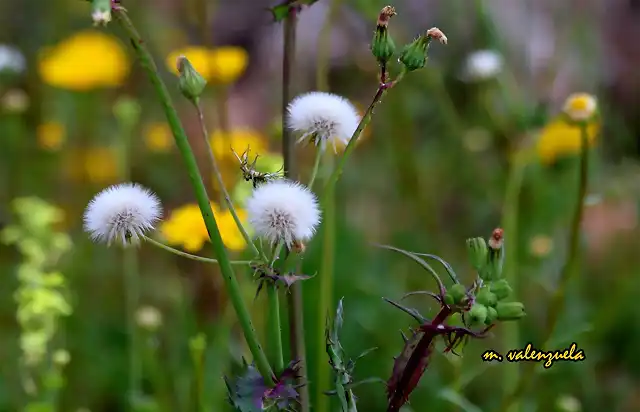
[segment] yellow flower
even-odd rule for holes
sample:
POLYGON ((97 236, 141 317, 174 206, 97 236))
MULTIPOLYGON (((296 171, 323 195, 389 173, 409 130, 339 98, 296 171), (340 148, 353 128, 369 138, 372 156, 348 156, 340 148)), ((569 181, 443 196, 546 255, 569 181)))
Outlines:
POLYGON ((544 235, 536 235, 530 240, 530 244, 529 246, 530 252, 533 256, 541 258, 547 256, 552 251, 553 247, 553 240, 551 237, 544 235))
MULTIPOLYGON (((197 204, 188 204, 172 211, 168 219, 161 224, 160 230, 167 242, 171 245, 180 245, 185 250, 192 253, 198 252, 209 238, 207 230, 199 208, 197 204)), ((247 246, 229 211, 221 211, 215 203, 210 202, 225 246, 231 250, 236 251, 242 250, 247 246)), ((245 210, 236 210, 239 218, 244 223, 247 218, 245 210)))
POLYGON ((166 64, 171 71, 177 75, 178 73, 176 62, 180 56, 185 56, 202 77, 209 82, 214 82, 224 84, 234 83, 245 71, 248 61, 248 54, 244 49, 232 46, 227 46, 211 49, 195 46, 190 46, 185 48, 176 50, 170 53, 166 60, 166 64))
POLYGON ((254 156, 265 153, 267 149, 267 144, 263 136, 259 133, 250 129, 236 129, 226 133, 218 130, 213 132, 210 136, 210 142, 213 153, 218 159, 230 158, 235 159, 235 157, 231 151, 231 148, 240 155, 247 150, 248 146, 250 149, 250 155, 254 156))
POLYGON ((87 150, 83 153, 83 160, 84 174, 90 182, 97 183, 106 183, 115 181, 118 176, 118 159, 116 154, 112 148, 108 147, 94 147, 87 150))
POLYGON ((129 60, 121 44, 114 38, 98 31, 88 30, 76 33, 42 54, 39 63, 39 73, 44 82, 53 86, 76 91, 83 91, 103 87, 116 87, 122 85, 130 71, 129 60))
POLYGON ((173 142, 173 136, 168 124, 161 122, 148 124, 144 131, 143 136, 144 143, 152 152, 166 152, 171 149, 173 142))
MULTIPOLYGON (((581 144, 581 128, 569 124, 562 119, 558 118, 545 126, 542 130, 538 138, 536 147, 539 157, 543 163, 548 164, 552 163, 560 157, 577 154, 580 150, 581 144)), ((588 143, 590 147, 594 145, 596 141, 596 137, 601 126, 596 122, 592 122, 587 125, 587 131, 588 143)))
POLYGON ((37 128, 37 138, 39 146, 44 149, 54 151, 60 149, 65 140, 66 132, 64 125, 58 122, 50 121, 39 125, 37 128))
POLYGON ((572 120, 576 122, 588 120, 594 116, 597 108, 597 103, 595 97, 586 93, 575 93, 568 97, 564 105, 563 110, 568 116, 572 120))

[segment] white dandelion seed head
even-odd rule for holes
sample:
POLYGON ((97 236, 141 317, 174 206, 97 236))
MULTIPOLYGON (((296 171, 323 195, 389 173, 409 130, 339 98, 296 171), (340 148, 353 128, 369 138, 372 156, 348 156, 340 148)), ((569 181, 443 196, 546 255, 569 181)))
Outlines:
POLYGON ((283 179, 267 182, 255 189, 247 201, 246 206, 249 222, 257 235, 264 238, 274 245, 283 241, 290 249, 294 242, 308 240, 313 236, 321 218, 317 199, 314 193, 305 186, 299 183, 283 179))
POLYGON ((479 50, 470 54, 467 58, 464 70, 463 77, 469 81, 478 81, 492 78, 498 75, 502 70, 504 63, 502 55, 494 50, 479 50))
POLYGON ((346 146, 357 128, 360 121, 360 116, 353 104, 343 97, 334 94, 322 92, 311 92, 295 97, 288 106, 287 121, 287 128, 302 134, 298 141, 298 144, 306 139, 314 141, 316 145, 319 145, 321 150, 325 150, 327 143, 331 143, 336 153, 338 142, 346 146))
POLYGON ((96 195, 89 203, 84 214, 84 228, 94 241, 105 242, 109 245, 115 241, 119 241, 125 246, 130 243, 137 243, 144 233, 154 228, 154 224, 160 219, 162 214, 160 201, 154 193, 138 184, 134 183, 125 183, 108 187, 96 195))

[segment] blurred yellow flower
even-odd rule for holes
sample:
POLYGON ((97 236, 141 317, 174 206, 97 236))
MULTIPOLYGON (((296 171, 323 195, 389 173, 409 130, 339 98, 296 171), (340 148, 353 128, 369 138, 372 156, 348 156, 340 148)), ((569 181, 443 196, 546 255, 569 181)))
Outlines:
POLYGON ((173 142, 173 136, 171 130, 167 124, 162 122, 155 122, 146 126, 143 133, 143 139, 147 148, 154 152, 167 152, 172 148, 173 142))
POLYGON ((83 165, 85 175, 90 182, 97 183, 107 183, 115 181, 118 176, 118 159, 116 154, 112 148, 108 147, 92 147, 83 152, 83 165))
MULTIPOLYGON (((187 204, 172 211, 168 219, 161 224, 160 229, 168 244, 181 246, 185 250, 192 253, 198 252, 209 239, 208 233, 198 205, 196 204, 187 204)), ((235 223, 231 214, 228 210, 222 211, 215 203, 211 202, 211 206, 219 228, 225 246, 231 250, 236 251, 244 250, 246 243, 235 223)), ((247 213, 243 210, 236 210, 239 218, 243 223, 247 221, 247 213)))
POLYGON ((103 87, 116 87, 122 85, 130 71, 129 60, 121 44, 113 37, 95 30, 86 30, 75 33, 52 48, 43 52, 39 60, 39 73, 44 82, 53 86, 76 91, 83 91, 103 87))
MULTIPOLYGON (((576 154, 580 152, 581 142, 581 128, 569 124, 562 119, 558 118, 545 126, 540 133, 537 141, 536 150, 541 161, 546 164, 552 163, 561 157, 576 154)), ((599 122, 592 122, 587 125, 587 134, 589 146, 595 145, 596 141, 596 137, 600 129, 599 122)))
POLYGON ((536 257, 541 258, 547 256, 552 251, 553 247, 553 240, 551 237, 544 235, 535 235, 530 241, 529 249, 531 254, 536 257))
POLYGON ((66 132, 64 125, 58 122, 50 121, 39 125, 36 132, 37 136, 38 145, 45 150, 55 151, 61 148, 65 140, 66 132))
POLYGON ((213 153, 218 159, 223 159, 227 158, 236 159, 231 151, 231 147, 239 155, 246 151, 249 146, 252 157, 266 153, 267 143, 263 135, 251 129, 243 128, 245 129, 235 129, 226 133, 219 130, 213 132, 210 136, 210 142, 213 153))
POLYGON ((178 57, 185 56, 193 66, 206 81, 224 84, 229 84, 235 82, 244 72, 248 63, 248 53, 243 48, 232 46, 226 46, 210 49, 204 47, 190 46, 185 48, 176 50, 170 53, 166 60, 166 64, 172 72, 178 75, 176 64, 178 57))

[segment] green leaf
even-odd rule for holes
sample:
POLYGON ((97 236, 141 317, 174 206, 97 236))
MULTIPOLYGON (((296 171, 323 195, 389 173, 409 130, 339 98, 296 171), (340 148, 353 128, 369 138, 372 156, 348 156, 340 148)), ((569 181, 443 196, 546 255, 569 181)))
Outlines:
POLYGON ((462 409, 465 412, 482 412, 482 409, 473 404, 465 397, 457 392, 449 388, 445 388, 439 392, 439 397, 448 401, 462 409))

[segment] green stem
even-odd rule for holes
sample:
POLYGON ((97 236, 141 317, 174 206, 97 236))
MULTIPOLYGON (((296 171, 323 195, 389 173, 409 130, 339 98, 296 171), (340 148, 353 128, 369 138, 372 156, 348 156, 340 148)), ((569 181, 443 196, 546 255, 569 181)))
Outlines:
POLYGON ((267 289, 268 295, 269 318, 271 319, 268 329, 270 361, 274 367, 276 374, 281 373, 284 369, 282 335, 278 289, 276 284, 270 284, 267 289))
MULTIPOLYGON (((323 218, 322 257, 319 270, 319 291, 317 319, 317 337, 319 341, 325 337, 326 320, 328 315, 333 307, 332 301, 334 284, 333 280, 335 261, 335 228, 336 224, 335 217, 335 186, 323 192, 323 218)), ((323 394, 330 382, 330 365, 325 361, 320 361, 326 357, 326 345, 317 345, 316 363, 316 397, 315 402, 319 411, 329 410, 329 398, 323 394)), ((326 152, 325 169, 332 170, 334 166, 334 161, 332 152, 326 152)))
MULTIPOLYGON (((295 140, 287 126, 286 121, 287 107, 292 98, 292 76, 295 71, 295 61, 297 14, 296 7, 291 7, 284 22, 282 96, 282 149, 285 177, 297 180, 297 174, 295 156, 295 140)), ((302 288, 301 282, 296 282, 291 287, 288 296, 288 304, 289 336, 291 351, 291 358, 300 361, 300 367, 296 384, 301 385, 299 389, 301 412, 306 412, 310 411, 308 385, 306 385, 307 377, 307 370, 304 325, 304 310, 302 288)))
MULTIPOLYGON (((546 329, 542 339, 544 348, 548 345, 564 307, 566 288, 572 276, 576 272, 575 267, 578 260, 580 231, 584 208, 583 209, 588 183, 589 158, 587 125, 583 123, 579 126, 581 130, 581 140, 579 184, 573 219, 571 224, 568 245, 568 257, 560 275, 559 281, 551 300, 547 314, 546 329)), ((526 363, 515 388, 511 394, 505 398, 500 408, 500 412, 508 412, 511 407, 524 393, 533 379, 535 363, 526 363)))
POLYGON ((205 141, 214 175, 222 193, 226 204, 239 230, 245 241, 252 249, 257 257, 260 253, 248 234, 241 221, 238 216, 230 196, 224 184, 223 179, 210 143, 202 109, 199 103, 195 105, 197 111, 202 134, 205 141))
POLYGON ((404 69, 391 84, 381 84, 360 122, 349 141, 342 155, 339 160, 336 168, 335 168, 325 184, 324 193, 329 193, 329 191, 333 189, 343 170, 347 160, 351 153, 355 148, 357 141, 366 127, 370 122, 375 108, 379 104, 389 88, 394 86, 401 81, 405 73, 404 69))
POLYGON ((219 262, 223 278, 232 304, 236 312, 246 340, 257 367, 265 381, 269 385, 273 385, 274 376, 263 350, 259 342, 247 308, 242 298, 241 290, 230 263, 214 216, 211 207, 208 195, 198 168, 196 160, 168 91, 160 77, 156 66, 142 39, 123 9, 118 9, 113 12, 117 20, 128 36, 134 49, 153 85, 164 110, 179 150, 184 160, 187 171, 211 241, 214 252, 219 262))
MULTIPOLYGON (((213 264, 218 264, 218 260, 204 257, 187 253, 174 248, 157 241, 154 239, 143 235, 144 239, 153 245, 171 253, 193 260, 213 264)), ((253 261, 230 261, 230 264, 235 265, 249 265, 253 261)))
MULTIPOLYGON (((504 203, 504 214, 502 226, 508 243, 505 248, 504 276, 511 286, 517 295, 519 290, 518 283, 518 255, 519 235, 518 230, 519 208, 519 200, 527 159, 521 155, 516 155, 513 161, 507 184, 504 203)), ((516 322, 506 322, 503 327, 503 349, 506 350, 518 347, 519 335, 519 324, 516 322)), ((503 376, 503 390, 505 394, 511 393, 518 378, 518 364, 505 365, 503 376)))
POLYGON ((323 151, 318 149, 317 147, 314 163, 309 182, 308 187, 310 190, 312 189, 317 176, 318 171, 323 151))
POLYGON ((142 369, 141 364, 137 356, 138 342, 138 337, 135 318, 139 297, 139 279, 137 250, 133 247, 127 247, 123 252, 123 272, 126 297, 125 305, 127 320, 127 328, 129 336, 129 370, 128 374, 129 378, 129 400, 130 410, 135 411, 134 401, 139 394, 142 369))

